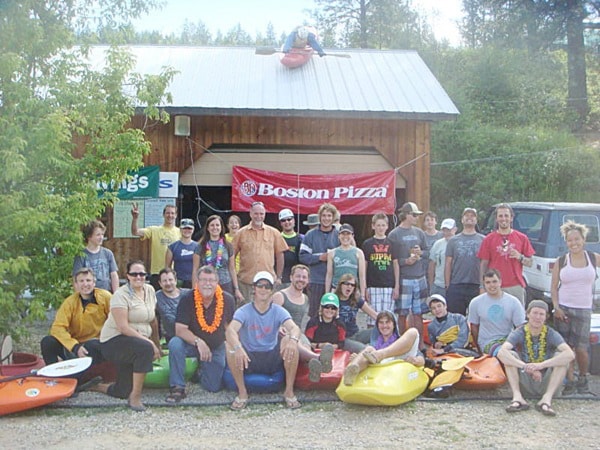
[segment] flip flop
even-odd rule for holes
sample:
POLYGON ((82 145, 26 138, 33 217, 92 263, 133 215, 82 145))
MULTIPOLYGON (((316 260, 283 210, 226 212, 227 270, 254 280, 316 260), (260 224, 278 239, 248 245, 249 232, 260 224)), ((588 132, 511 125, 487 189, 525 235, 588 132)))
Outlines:
POLYGON ((556 416, 556 413, 549 404, 544 402, 545 403, 536 404, 535 409, 540 412, 544 415, 549 417, 553 417, 556 416))
POLYGON ((322 372, 327 373, 331 372, 332 368, 332 360, 334 353, 334 346, 328 343, 323 346, 320 353, 319 358, 320 363, 321 361, 322 368, 322 372))
POLYGON ((505 409, 507 413, 512 413, 526 411, 530 408, 529 404, 520 402, 521 401, 512 401, 505 409))
POLYGON ((248 399, 241 399, 237 396, 236 396, 233 402, 229 405, 229 409, 233 410, 234 411, 239 411, 245 409, 248 403, 248 399))
POLYGON ((284 397, 284 401, 287 409, 297 409, 302 407, 302 405, 298 400, 296 396, 292 396, 294 397, 284 397))

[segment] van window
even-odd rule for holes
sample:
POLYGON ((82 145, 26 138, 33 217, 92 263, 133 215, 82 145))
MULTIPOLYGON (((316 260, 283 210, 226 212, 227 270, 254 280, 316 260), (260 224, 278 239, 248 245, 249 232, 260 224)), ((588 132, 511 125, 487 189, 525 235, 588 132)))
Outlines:
POLYGON ((541 236, 544 220, 544 215, 537 212, 516 212, 513 224, 513 228, 527 235, 530 240, 535 241, 539 240, 541 236))
POLYGON ((600 240, 600 227, 598 217, 594 215, 578 214, 566 214, 563 218, 563 224, 569 220, 577 223, 586 225, 588 229, 588 234, 586 238, 586 243, 598 243, 600 240))

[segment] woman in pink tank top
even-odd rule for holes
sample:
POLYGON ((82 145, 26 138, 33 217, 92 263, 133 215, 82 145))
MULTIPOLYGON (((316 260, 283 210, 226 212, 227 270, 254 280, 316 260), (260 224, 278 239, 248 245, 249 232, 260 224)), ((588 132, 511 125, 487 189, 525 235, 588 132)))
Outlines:
POLYGON ((589 393, 588 382, 586 377, 589 365, 589 359, 588 350, 594 287, 596 276, 596 268, 600 260, 600 254, 585 251, 585 241, 588 231, 587 226, 568 221, 561 228, 561 232, 566 242, 569 251, 564 258, 557 258, 553 268, 551 289, 555 327, 575 352, 577 365, 579 370, 579 376, 576 382, 574 374, 574 362, 572 362, 567 375, 568 381, 562 394, 563 396, 578 393, 589 393))

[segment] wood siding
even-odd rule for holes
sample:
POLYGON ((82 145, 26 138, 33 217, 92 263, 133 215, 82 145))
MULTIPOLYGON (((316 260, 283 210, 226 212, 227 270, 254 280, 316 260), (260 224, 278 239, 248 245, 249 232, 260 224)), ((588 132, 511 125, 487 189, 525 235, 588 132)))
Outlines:
MULTIPOLYGON (((173 135, 174 123, 146 125, 146 134, 152 146, 152 152, 145 159, 145 165, 159 165, 162 171, 174 171, 182 173, 189 168, 191 160, 197 161, 207 149, 214 145, 227 145, 316 147, 375 148, 394 167, 401 167, 398 172, 406 181, 405 200, 415 202, 424 211, 428 210, 430 194, 430 124, 425 122, 390 120, 297 118, 284 117, 228 116, 191 116, 191 135, 187 138, 173 135)), ((111 234, 105 246, 113 250, 118 261, 120 276, 124 275, 126 261, 133 259, 141 259, 149 262, 149 245, 137 239, 113 239, 111 234)), ((132 122, 135 127, 144 128, 145 117, 136 116, 132 122)), ((112 213, 107 211, 107 221, 112 222, 112 213)))

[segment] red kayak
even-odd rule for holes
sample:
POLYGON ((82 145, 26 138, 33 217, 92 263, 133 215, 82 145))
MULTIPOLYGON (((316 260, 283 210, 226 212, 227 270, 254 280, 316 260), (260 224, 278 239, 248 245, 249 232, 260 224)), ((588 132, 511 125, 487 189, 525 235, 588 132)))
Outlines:
POLYGON ((284 53, 280 61, 285 66, 289 68, 295 68, 300 67, 308 62, 311 58, 315 51, 310 47, 307 46, 303 49, 298 48, 294 48, 290 49, 290 52, 286 54, 284 53))
POLYGON ((45 405, 70 397, 73 393, 77 385, 77 380, 72 378, 27 377, 6 382, 0 381, 0 416, 22 411, 45 405))

